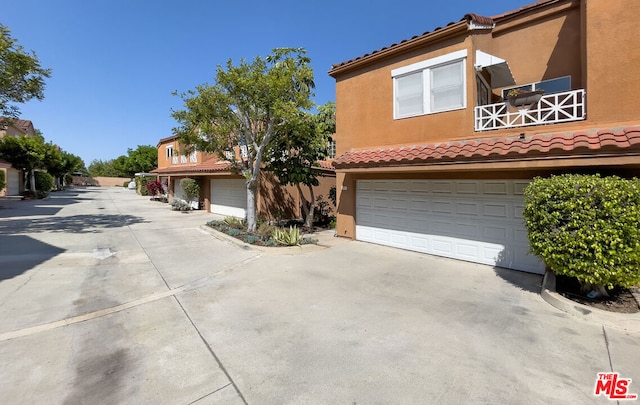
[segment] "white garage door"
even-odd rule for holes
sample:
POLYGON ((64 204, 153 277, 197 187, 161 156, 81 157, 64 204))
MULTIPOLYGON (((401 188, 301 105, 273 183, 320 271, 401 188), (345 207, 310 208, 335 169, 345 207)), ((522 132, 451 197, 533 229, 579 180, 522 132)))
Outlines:
POLYGON ((538 257, 528 254, 529 244, 522 214, 523 204, 523 191, 529 181, 523 180, 358 180, 356 194, 356 239, 364 241, 468 261, 543 274, 544 265, 538 257))
POLYGON ((211 194, 210 198, 211 204, 211 212, 218 214, 242 218, 246 217, 247 196, 246 179, 211 179, 211 194))
POLYGON ((19 187, 20 183, 20 178, 21 172, 17 170, 12 168, 7 168, 7 180, 6 185, 7 189, 6 191, 6 195, 19 195, 20 193, 19 187))

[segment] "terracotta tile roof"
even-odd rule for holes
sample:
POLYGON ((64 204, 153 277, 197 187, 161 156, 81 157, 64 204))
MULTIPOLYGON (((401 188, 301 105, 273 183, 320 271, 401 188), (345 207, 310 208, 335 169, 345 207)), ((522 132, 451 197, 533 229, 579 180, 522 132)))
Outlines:
POLYGON ((180 137, 177 135, 173 135, 168 137, 163 138, 158 141, 157 146, 159 146, 163 143, 176 140, 180 137))
POLYGON ((325 160, 321 161, 318 161, 318 167, 325 170, 331 170, 331 171, 335 170, 332 163, 334 161, 330 160, 325 160))
POLYGON ((197 173, 211 173, 227 171, 231 168, 231 162, 219 160, 216 156, 198 164, 191 164, 175 165, 152 170, 151 173, 158 174, 174 174, 197 173))
POLYGON ((413 42, 418 42, 426 37, 437 33, 448 27, 464 22, 466 24, 473 24, 489 28, 501 20, 509 18, 518 14, 524 13, 534 9, 547 6, 547 3, 556 3, 563 0, 538 0, 537 2, 491 17, 487 17, 472 13, 468 13, 459 22, 449 22, 445 27, 438 27, 434 29, 401 41, 363 55, 337 64, 332 65, 332 70, 328 73, 331 75, 333 70, 337 69, 373 56, 387 51, 391 51, 404 45, 413 42))
POLYGON ((9 122, 11 127, 12 126, 24 133, 28 133, 29 129, 33 127, 33 125, 32 121, 28 120, 17 119, 13 119, 5 117, 0 117, 0 122, 9 122))
POLYGON ((595 154, 607 154, 618 155, 631 152, 640 153, 640 125, 626 128, 615 128, 567 133, 560 133, 537 135, 526 137, 490 138, 435 144, 409 145, 396 147, 349 151, 334 161, 334 166, 338 169, 365 167, 424 165, 451 162, 516 160, 551 155, 555 157, 595 154))

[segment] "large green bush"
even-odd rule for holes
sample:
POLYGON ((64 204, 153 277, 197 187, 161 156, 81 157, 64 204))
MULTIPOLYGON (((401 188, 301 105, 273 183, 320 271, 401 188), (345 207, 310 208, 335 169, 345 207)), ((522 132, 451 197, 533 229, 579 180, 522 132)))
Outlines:
POLYGON ((548 178, 537 178, 525 189, 525 205, 524 214, 532 252, 541 257, 556 274, 574 277, 585 285, 612 288, 616 286, 629 287, 640 282, 640 179, 625 180, 618 177, 601 177, 597 175, 561 175, 548 178))
POLYGON ((198 201, 199 199, 200 188, 198 183, 196 180, 189 178, 184 178, 180 180, 180 185, 184 193, 184 196, 187 201, 198 201))
POLYGON ((38 171, 34 172, 35 178, 36 191, 38 198, 42 198, 49 194, 52 189, 53 189, 54 185, 54 178, 49 173, 38 171))
POLYGON ((1 191, 5 188, 6 184, 5 179, 5 172, 4 170, 0 170, 0 191, 1 191))

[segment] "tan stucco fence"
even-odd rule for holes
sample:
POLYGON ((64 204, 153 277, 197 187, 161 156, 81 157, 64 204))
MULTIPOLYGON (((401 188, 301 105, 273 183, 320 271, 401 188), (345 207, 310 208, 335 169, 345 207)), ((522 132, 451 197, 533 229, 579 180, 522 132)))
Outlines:
POLYGON ((110 187, 117 186, 122 187, 125 182, 129 182, 133 179, 122 177, 95 177, 73 176, 73 185, 78 186, 95 186, 110 187))

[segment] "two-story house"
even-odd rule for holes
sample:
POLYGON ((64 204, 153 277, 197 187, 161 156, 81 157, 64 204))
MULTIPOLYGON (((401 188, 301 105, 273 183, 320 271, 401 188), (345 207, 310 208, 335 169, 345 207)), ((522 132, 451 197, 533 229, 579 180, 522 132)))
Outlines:
POLYGON ((468 261, 539 273, 545 270, 539 258, 531 255, 522 215, 524 189, 533 177, 569 172, 613 174, 636 177, 640 172, 640 107, 636 98, 640 91, 640 38, 634 25, 640 10, 640 1, 541 0, 533 4, 491 18, 468 13, 461 20, 333 66, 329 73, 336 81, 337 157, 336 166, 338 201, 337 232, 339 236, 468 261))
MULTIPOLYGON (((7 161, 0 159, 0 171, 3 171, 5 179, 6 185, 4 189, 0 190, 0 196, 17 196, 23 188, 23 183, 24 183, 22 171, 15 168, 7 161)), ((35 136, 36 134, 32 121, 19 119, 7 120, 6 118, 0 117, 0 138, 7 136, 35 136)))
MULTIPOLYGON (((157 145, 158 151, 158 168, 152 171, 168 189, 169 198, 182 198, 183 193, 179 183, 182 178, 193 178, 199 182, 201 204, 204 209, 211 213, 242 218, 246 217, 247 199, 246 179, 232 168, 231 160, 222 160, 215 154, 197 151, 187 154, 182 153, 185 149, 179 142, 178 135, 160 139, 157 145)), ((265 219, 284 219, 301 217, 301 195, 295 186, 281 186, 276 178, 271 174, 263 171, 258 192, 258 214, 265 219)), ((329 162, 321 162, 319 169, 321 176, 320 185, 314 189, 316 196, 321 195, 328 197, 329 189, 335 186, 335 172, 329 162)), ((242 161, 246 156, 246 150, 239 148, 233 152, 237 161, 242 161)), ((235 158, 230 155, 228 159, 235 158)), ((304 198, 309 198, 307 193, 304 198)))

